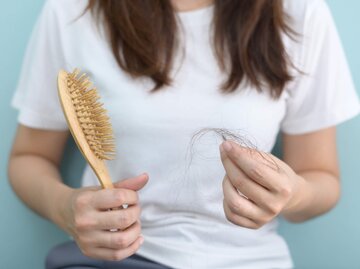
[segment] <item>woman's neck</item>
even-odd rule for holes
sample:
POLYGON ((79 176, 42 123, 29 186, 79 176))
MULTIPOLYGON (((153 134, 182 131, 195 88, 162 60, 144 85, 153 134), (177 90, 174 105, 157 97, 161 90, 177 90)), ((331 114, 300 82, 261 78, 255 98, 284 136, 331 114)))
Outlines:
POLYGON ((203 8, 212 4, 214 0, 171 0, 171 2, 175 10, 179 12, 183 12, 190 11, 203 8))

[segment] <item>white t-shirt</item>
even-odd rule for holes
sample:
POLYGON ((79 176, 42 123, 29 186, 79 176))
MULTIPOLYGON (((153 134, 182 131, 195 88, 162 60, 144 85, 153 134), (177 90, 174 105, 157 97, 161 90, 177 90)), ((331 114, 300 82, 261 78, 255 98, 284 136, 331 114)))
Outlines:
MULTIPOLYGON (((174 80, 173 85, 153 94, 148 93, 154 84, 147 78, 135 80, 119 69, 101 27, 97 28, 89 12, 79 18, 86 4, 87 0, 48 0, 37 23, 27 51, 18 87, 13 99, 13 105, 20 110, 19 122, 33 128, 63 130, 67 128, 57 96, 56 79, 58 71, 63 68, 69 70, 78 67, 87 72, 98 87, 104 103, 110 115, 116 137, 117 159, 108 164, 114 181, 137 175, 145 171, 150 175, 150 180, 146 187, 139 193, 143 210, 141 218, 145 243, 137 253, 174 268, 217 269, 292 268, 292 262, 287 246, 282 237, 277 234, 277 220, 273 221, 258 230, 251 230, 234 225, 226 220, 222 205, 223 196, 221 183, 224 175, 218 147, 222 140, 211 132, 197 138, 191 148, 192 136, 202 128, 225 128, 240 135, 264 152, 271 152, 279 130, 288 134, 301 134, 336 125, 356 115, 359 111, 359 103, 335 26, 328 8, 323 0, 285 0, 285 9, 293 18, 293 28, 302 38, 296 43, 284 35, 284 42, 293 62, 304 74, 296 74, 296 79, 289 84, 278 100, 271 99, 268 93, 261 94, 247 85, 233 94, 221 95, 219 86, 225 77, 219 70, 210 45, 210 25, 213 7, 178 14, 184 30, 180 35, 185 47, 185 56, 182 61, 178 59, 172 73, 174 80)), ((84 185, 95 185, 98 181, 88 166, 83 175, 84 185)))

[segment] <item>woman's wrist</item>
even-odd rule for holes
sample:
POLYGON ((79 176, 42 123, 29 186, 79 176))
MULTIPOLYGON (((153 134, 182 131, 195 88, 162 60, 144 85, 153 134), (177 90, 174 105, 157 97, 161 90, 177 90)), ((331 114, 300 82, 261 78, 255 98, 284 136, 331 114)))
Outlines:
POLYGON ((53 192, 54 197, 52 205, 49 209, 50 210, 49 215, 50 220, 66 232, 68 232, 67 230, 68 215, 70 202, 72 195, 75 190, 64 184, 60 183, 60 184, 54 193, 53 192))
POLYGON ((313 194, 313 189, 310 183, 305 178, 298 174, 294 173, 294 180, 296 180, 296 187, 294 191, 293 195, 288 204, 282 211, 282 214, 287 220, 296 222, 302 220, 302 214, 311 203, 311 198, 313 194))
POLYGON ((304 171, 298 175, 303 179, 298 193, 296 194, 297 202, 285 209, 282 213, 286 219, 292 222, 301 222, 327 212, 335 206, 340 196, 340 186, 338 177, 335 175, 326 171, 304 171))

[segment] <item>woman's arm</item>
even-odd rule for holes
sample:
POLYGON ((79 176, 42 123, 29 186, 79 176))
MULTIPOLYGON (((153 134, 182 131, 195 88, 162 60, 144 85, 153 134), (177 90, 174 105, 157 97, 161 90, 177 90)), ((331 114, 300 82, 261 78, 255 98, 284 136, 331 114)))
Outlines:
POLYGON ((48 131, 29 128, 19 125, 14 141, 10 156, 8 168, 8 173, 11 185, 18 196, 32 209, 40 215, 52 221, 61 227, 64 225, 58 212, 63 212, 62 208, 64 204, 71 192, 71 189, 62 183, 58 168, 60 164, 64 149, 69 133, 66 131, 48 131))
POLYGON ((144 174, 114 184, 115 189, 107 189, 103 190, 97 187, 73 189, 63 184, 59 172, 59 166, 69 132, 50 131, 34 129, 19 125, 9 160, 8 172, 11 185, 19 197, 31 208, 42 216, 51 220, 73 237, 84 254, 93 258, 111 260, 121 260, 135 253, 143 241, 139 219, 140 213, 140 206, 138 202, 137 190, 141 189, 147 182, 148 176, 144 174), (119 208, 124 204, 129 204, 126 209, 108 211, 108 209, 119 208), (111 229, 118 229, 114 232, 110 232, 111 229))
POLYGON ((332 127, 320 131, 302 135, 283 135, 283 159, 294 171, 297 175, 302 177, 307 184, 300 190, 298 194, 300 202, 292 208, 283 212, 283 216, 290 221, 295 222, 301 222, 326 212, 335 206, 340 196, 339 165, 338 166, 336 143, 336 128, 332 127))
POLYGON ((223 143, 220 147, 221 157, 226 173, 223 181, 224 201, 224 209, 226 217, 232 222, 238 225, 249 228, 259 228, 281 213, 288 221, 301 222, 326 212, 335 205, 339 197, 339 176, 336 149, 336 128, 330 128, 304 135, 284 135, 283 141, 284 149, 284 162, 270 154, 246 148, 229 141, 223 143))

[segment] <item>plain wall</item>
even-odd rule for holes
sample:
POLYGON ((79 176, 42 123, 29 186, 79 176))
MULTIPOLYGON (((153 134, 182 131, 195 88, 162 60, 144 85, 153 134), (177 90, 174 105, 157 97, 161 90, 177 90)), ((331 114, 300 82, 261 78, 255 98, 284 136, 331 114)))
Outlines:
MULTIPOLYGON (((22 1, 18 0, 1 1, 0 31, 1 35, 0 50, 0 185, 0 253, 0 267, 8 269, 32 269, 43 268, 43 260, 49 248, 55 244, 68 239, 66 235, 49 222, 39 217, 25 207, 13 193, 7 180, 6 169, 7 159, 15 130, 17 113, 9 105, 11 97, 16 86, 24 51, 34 23, 43 3, 43 0, 22 1)), ((297 268, 308 269, 360 269, 360 263, 360 175, 358 154, 360 147, 360 117, 341 125, 338 129, 339 152, 342 172, 342 198, 340 203, 331 213, 302 224, 292 224, 281 222, 281 232, 286 238, 290 246, 297 268)), ((360 89, 360 27, 360 17, 358 13, 360 9, 360 1, 354 0, 341 1, 337 0, 328 0, 340 33, 350 65, 357 89, 360 89)), ((84 162, 71 141, 66 152, 67 158, 63 165, 63 174, 65 179, 73 185, 77 186, 84 162)))

